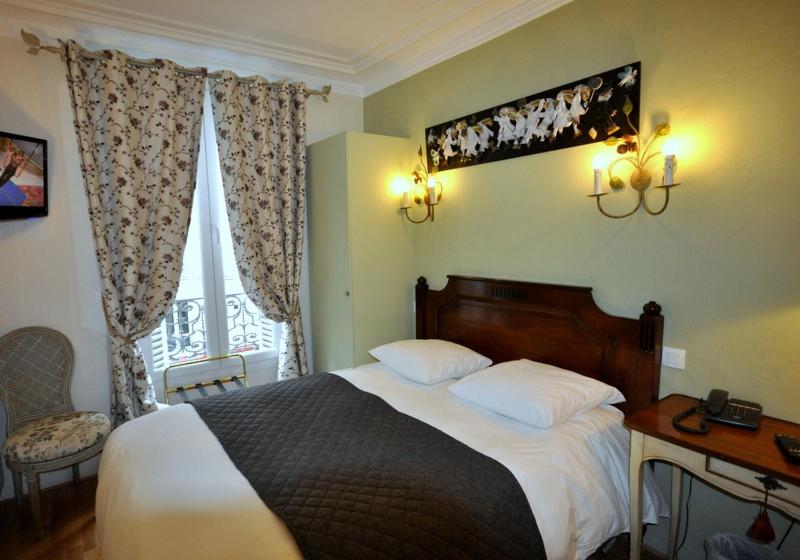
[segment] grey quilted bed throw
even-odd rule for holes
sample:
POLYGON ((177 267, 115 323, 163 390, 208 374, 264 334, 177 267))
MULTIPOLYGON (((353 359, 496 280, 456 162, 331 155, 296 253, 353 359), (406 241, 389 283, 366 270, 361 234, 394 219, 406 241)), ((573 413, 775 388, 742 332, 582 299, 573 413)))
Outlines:
POLYGON ((383 400, 332 374, 319 374, 192 401, 197 411, 267 506, 284 520, 306 558, 323 560, 366 559, 545 559, 544 545, 526 497, 515 477, 501 464, 432 427, 394 409, 383 400))

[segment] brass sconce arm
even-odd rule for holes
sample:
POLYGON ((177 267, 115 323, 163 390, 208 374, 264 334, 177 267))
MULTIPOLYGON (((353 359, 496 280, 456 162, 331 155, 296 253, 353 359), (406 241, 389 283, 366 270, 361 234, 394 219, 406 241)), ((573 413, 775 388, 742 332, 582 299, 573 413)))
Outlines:
POLYGON ((665 195, 664 202, 660 210, 654 211, 649 207, 646 200, 644 196, 642 196, 642 201, 645 211, 649 214, 654 216, 663 213, 666 209, 669 203, 670 193, 670 189, 678 185, 676 183, 671 185, 664 185, 658 186, 655 188, 664 189, 665 195))
POLYGON ((598 209, 604 216, 615 219, 619 219, 627 217, 633 215, 642 205, 644 198, 642 193, 639 193, 638 203, 631 211, 623 214, 612 214, 606 211, 602 208, 601 199, 604 195, 605 196, 611 193, 601 193, 597 194, 588 195, 588 196, 596 198, 596 201, 598 209))
POLYGON ((413 219, 409 214, 409 207, 403 208, 406 218, 411 222, 415 224, 419 224, 423 223, 429 219, 433 223, 435 215, 433 206, 427 205, 427 211, 426 215, 422 219, 418 220, 413 219))
POLYGON ((601 201, 602 197, 611 193, 603 193, 587 195, 596 199, 598 209, 604 216, 615 219, 619 219, 628 217, 634 214, 641 206, 649 215, 658 215, 663 213, 666 209, 669 203, 670 189, 678 185, 676 184, 671 185, 663 185, 655 187, 665 191, 665 198, 662 207, 658 210, 651 209, 647 203, 644 191, 638 192, 638 201, 636 205, 631 211, 621 214, 612 214, 603 209, 601 201))

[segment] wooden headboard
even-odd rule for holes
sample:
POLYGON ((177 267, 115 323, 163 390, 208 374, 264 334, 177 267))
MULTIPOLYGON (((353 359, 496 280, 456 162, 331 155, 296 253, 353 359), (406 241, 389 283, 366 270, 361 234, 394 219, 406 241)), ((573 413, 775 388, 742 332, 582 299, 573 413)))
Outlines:
POLYGON ((605 314, 594 302, 591 288, 448 275, 447 287, 439 291, 430 290, 424 276, 418 279, 416 287, 416 338, 438 338, 462 344, 490 358, 494 363, 525 358, 565 368, 602 381, 618 388, 628 401, 619 407, 628 414, 641 409, 658 399, 663 326, 661 307, 653 301, 645 304, 638 320, 605 314))

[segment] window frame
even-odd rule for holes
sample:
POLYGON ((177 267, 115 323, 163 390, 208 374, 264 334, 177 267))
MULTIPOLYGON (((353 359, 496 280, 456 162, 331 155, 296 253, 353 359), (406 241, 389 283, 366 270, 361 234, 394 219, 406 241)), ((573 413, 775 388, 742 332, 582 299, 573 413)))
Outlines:
MULTIPOLYGON (((206 330, 206 356, 218 356, 231 354, 228 325, 220 225, 221 213, 226 212, 223 191, 222 204, 212 190, 216 177, 220 182, 216 187, 222 190, 221 177, 211 105, 209 93, 206 91, 193 205, 197 205, 197 216, 199 229, 203 293, 206 330)), ((222 377, 239 372, 241 368, 238 358, 183 366, 171 376, 171 385, 195 382, 202 378, 222 377)), ((258 377, 277 369, 279 344, 282 333, 282 324, 272 321, 274 348, 270 350, 262 350, 243 353, 247 363, 248 375, 255 372, 258 377)), ((139 340, 139 347, 148 370, 151 375, 159 397, 163 397, 163 372, 167 367, 177 365, 182 362, 169 363, 165 357, 164 367, 156 370, 151 334, 139 340)))

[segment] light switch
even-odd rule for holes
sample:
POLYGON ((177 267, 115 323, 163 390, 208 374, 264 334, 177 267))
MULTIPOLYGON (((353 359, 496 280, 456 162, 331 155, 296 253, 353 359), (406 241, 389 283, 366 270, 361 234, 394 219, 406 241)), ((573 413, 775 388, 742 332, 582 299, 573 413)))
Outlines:
POLYGON ((662 365, 668 367, 676 369, 685 370, 686 352, 684 349, 680 349, 664 346, 662 354, 662 365))

